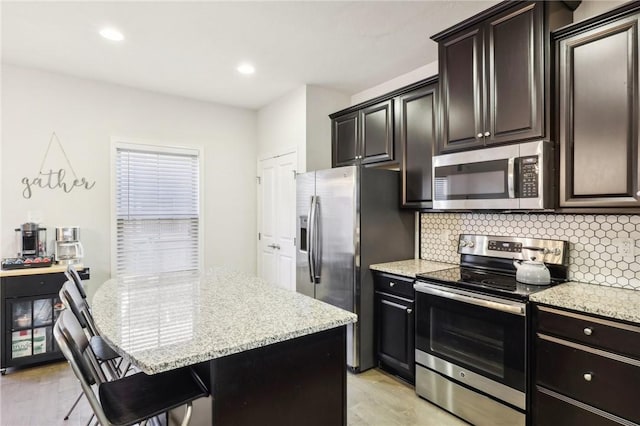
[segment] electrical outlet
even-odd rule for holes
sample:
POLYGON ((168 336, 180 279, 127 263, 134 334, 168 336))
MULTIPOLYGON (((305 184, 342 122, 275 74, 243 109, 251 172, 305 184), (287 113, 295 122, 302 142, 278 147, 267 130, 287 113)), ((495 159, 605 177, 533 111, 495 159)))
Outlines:
POLYGON ((622 256, 625 261, 629 262, 633 262, 635 259, 635 241, 630 238, 617 238, 612 241, 617 248, 618 253, 622 256))

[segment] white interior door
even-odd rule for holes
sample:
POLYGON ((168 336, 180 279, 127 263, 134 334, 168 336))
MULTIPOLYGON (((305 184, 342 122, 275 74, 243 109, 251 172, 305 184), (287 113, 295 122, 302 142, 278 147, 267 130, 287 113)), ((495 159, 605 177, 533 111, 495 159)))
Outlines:
POLYGON ((260 236, 258 247, 258 269, 260 277, 272 284, 295 291, 296 268, 295 239, 295 229, 296 189, 295 178, 297 159, 296 153, 290 153, 260 161, 259 168, 259 219, 258 224, 260 236))

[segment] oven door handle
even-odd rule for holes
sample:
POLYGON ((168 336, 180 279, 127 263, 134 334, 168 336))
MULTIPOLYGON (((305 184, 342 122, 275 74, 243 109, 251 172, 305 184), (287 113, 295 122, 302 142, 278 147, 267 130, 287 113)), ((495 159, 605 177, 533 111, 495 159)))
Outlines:
POLYGON ((445 290, 440 287, 430 285, 426 283, 417 282, 413 285, 416 291, 465 303, 520 316, 525 316, 526 309, 526 305, 522 303, 516 302, 503 301, 499 299, 475 293, 458 290, 449 289, 445 290))

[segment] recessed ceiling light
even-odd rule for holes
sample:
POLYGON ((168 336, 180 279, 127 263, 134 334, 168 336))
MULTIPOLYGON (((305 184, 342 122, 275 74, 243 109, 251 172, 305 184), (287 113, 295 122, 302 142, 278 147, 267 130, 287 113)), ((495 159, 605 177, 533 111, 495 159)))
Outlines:
POLYGON ((252 65, 248 63, 242 63, 237 67, 237 71, 240 73, 244 75, 250 75, 255 73, 255 67, 252 65))
POLYGON ((120 41, 124 40, 124 35, 118 30, 114 28, 110 27, 106 27, 106 28, 101 29, 99 33, 103 37, 109 40, 116 41, 120 41))

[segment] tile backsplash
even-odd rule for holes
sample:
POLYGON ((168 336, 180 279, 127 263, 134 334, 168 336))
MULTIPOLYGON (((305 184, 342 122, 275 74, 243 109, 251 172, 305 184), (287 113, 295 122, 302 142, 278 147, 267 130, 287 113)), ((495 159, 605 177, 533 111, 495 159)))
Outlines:
MULTIPOLYGON (((427 213, 421 215, 420 255, 422 259, 454 263, 460 262, 457 250, 458 235, 462 233, 496 235, 518 236, 547 239, 557 239, 569 241, 569 280, 593 283, 608 286, 626 288, 640 291, 640 258, 636 257, 633 261, 619 253, 618 238, 630 238, 636 243, 640 244, 640 215, 575 215, 553 214, 510 214, 488 213, 427 213)), ((635 253, 640 257, 640 248, 634 245, 635 253)))

